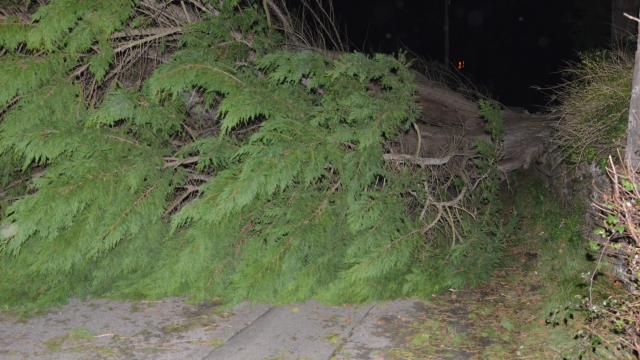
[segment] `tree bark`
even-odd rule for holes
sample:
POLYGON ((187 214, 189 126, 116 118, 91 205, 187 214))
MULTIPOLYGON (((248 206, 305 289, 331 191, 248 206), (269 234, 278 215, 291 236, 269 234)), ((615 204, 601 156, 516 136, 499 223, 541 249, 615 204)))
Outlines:
MULTIPOLYGON (((640 167, 640 124, 639 120, 640 112, 640 32, 637 38, 637 46, 635 56, 635 60, 630 104, 629 111, 627 138, 625 153, 625 157, 628 165, 632 170, 638 170, 640 167)), ((636 26, 640 27, 640 22, 636 22, 636 26)))
MULTIPOLYGON (((416 126, 419 129, 406 133, 390 146, 391 153, 385 156, 386 160, 403 162, 424 166, 441 165, 458 156, 472 156, 475 152, 475 143, 481 139, 491 141, 484 128, 485 123, 481 118, 477 101, 429 80, 418 77, 418 97, 424 115, 416 126)), ((502 156, 498 164, 499 169, 505 173, 522 168, 526 169, 546 151, 550 143, 556 120, 546 115, 534 114, 505 107, 503 113, 505 132, 502 148, 502 156)))

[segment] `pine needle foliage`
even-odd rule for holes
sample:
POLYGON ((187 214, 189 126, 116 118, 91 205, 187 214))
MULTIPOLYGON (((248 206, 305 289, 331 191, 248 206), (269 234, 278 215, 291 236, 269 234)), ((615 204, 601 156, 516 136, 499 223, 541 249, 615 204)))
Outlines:
MULTIPOLYGON (((409 210, 408 190, 421 187, 426 175, 414 176, 409 168, 391 166, 383 161, 384 144, 419 118, 413 74, 403 56, 350 54, 330 55, 315 51, 286 49, 284 38, 269 26, 260 6, 229 0, 184 29, 177 51, 138 88, 108 82, 103 102, 96 106, 86 104, 83 85, 70 76, 77 67, 88 66, 99 85, 112 65, 111 34, 132 22, 136 1, 52 0, 37 10, 30 24, 7 23, 0 34, 0 45, 7 50, 0 60, 0 104, 8 106, 0 121, 0 163, 11 170, 11 178, 34 173, 24 193, 0 217, 4 231, 0 241, 0 305, 33 308, 61 302, 72 296, 160 297, 182 295, 200 299, 216 297, 229 301, 251 300, 285 302, 316 298, 329 302, 362 301, 426 293, 424 282, 435 272, 453 280, 429 282, 430 290, 473 283, 477 272, 488 274, 495 265, 489 257, 500 249, 496 210, 495 146, 483 143, 475 168, 488 174, 475 184, 483 195, 474 200, 483 215, 477 220, 462 218, 462 238, 471 239, 453 247, 453 255, 440 245, 443 234, 422 231, 424 224, 409 210), (191 92, 201 94, 206 109, 215 115, 198 134, 190 130, 186 98, 191 92), (478 247, 487 254, 487 260, 475 256, 478 247)), ((495 111, 489 121, 493 130, 499 121, 495 111)), ((499 130, 491 132, 498 144, 499 130)))

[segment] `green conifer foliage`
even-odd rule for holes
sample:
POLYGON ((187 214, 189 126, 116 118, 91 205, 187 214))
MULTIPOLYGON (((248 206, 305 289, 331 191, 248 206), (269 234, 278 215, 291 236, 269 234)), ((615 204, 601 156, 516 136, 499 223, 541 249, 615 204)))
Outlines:
MULTIPOLYGON (((319 52, 288 49, 283 37, 268 26, 261 7, 230 1, 186 27, 171 59, 157 68, 140 88, 104 82, 104 97, 97 107, 86 104, 83 84, 74 82, 73 70, 86 65, 99 85, 114 65, 110 35, 128 25, 136 8, 136 1, 51 0, 34 14, 31 25, 12 21, 0 27, 0 45, 8 51, 0 59, 0 104, 8 106, 0 121, 0 165, 10 169, 12 179, 44 168, 29 181, 25 194, 13 201, 0 219, 6 235, 0 238, 0 305, 45 306, 77 295, 154 297, 183 295, 201 299, 218 297, 231 301, 251 300, 281 302, 318 298, 331 302, 358 301, 424 293, 433 288, 467 283, 468 279, 421 284, 435 272, 458 267, 470 266, 464 276, 473 277, 474 266, 490 267, 496 264, 474 264, 471 249, 484 246, 490 255, 501 241, 484 241, 495 236, 495 210, 487 210, 481 220, 486 228, 468 225, 462 236, 476 234, 479 240, 455 248, 454 260, 444 254, 439 261, 429 259, 443 234, 422 231, 424 225, 409 209, 408 191, 422 187, 426 176, 383 162, 384 144, 419 118, 412 73, 403 57, 349 53, 333 57, 319 52), (191 93, 202 94, 205 108, 216 116, 205 125, 212 129, 187 136, 189 115, 185 98, 191 93)), ((477 159, 477 170, 489 173, 480 186, 496 184, 491 147, 477 159)), ((487 208, 495 199, 480 198, 475 203, 487 208)))

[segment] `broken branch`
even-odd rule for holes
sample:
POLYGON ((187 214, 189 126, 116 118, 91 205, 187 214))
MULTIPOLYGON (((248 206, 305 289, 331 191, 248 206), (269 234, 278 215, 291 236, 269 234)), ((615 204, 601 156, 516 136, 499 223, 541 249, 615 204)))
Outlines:
POLYGON ((422 167, 429 166, 443 165, 448 163, 454 156, 460 156, 460 154, 451 154, 444 157, 438 158, 424 158, 406 154, 384 154, 383 157, 385 161, 392 161, 406 163, 414 164, 422 167))
POLYGON ((194 157, 182 158, 184 159, 172 157, 164 157, 163 159, 165 162, 163 168, 176 167, 187 164, 190 164, 195 163, 199 161, 199 157, 197 156, 192 156, 194 157))
POLYGON ((154 35, 150 36, 134 41, 132 41, 122 45, 114 50, 114 53, 119 53, 136 46, 164 37, 177 33, 182 32, 182 27, 175 27, 173 28, 166 28, 162 31, 154 35))

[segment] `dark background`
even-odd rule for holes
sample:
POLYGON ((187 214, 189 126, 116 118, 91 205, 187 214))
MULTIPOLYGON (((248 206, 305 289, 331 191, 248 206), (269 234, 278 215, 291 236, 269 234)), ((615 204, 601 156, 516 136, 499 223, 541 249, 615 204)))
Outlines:
MULTIPOLYGON (((578 52, 600 47, 608 47, 610 42, 611 2, 607 0, 451 0, 450 11, 450 64, 453 69, 459 60, 464 60, 465 68, 460 72, 491 95, 507 105, 533 108, 546 105, 548 101, 544 94, 532 87, 557 84, 561 80, 559 72, 569 61, 576 60, 578 52)), ((350 49, 368 52, 396 53, 403 49, 427 61, 444 61, 444 0, 333 0, 338 23, 349 40, 350 49)), ((291 1, 291 7, 296 8, 298 1, 291 1)))

